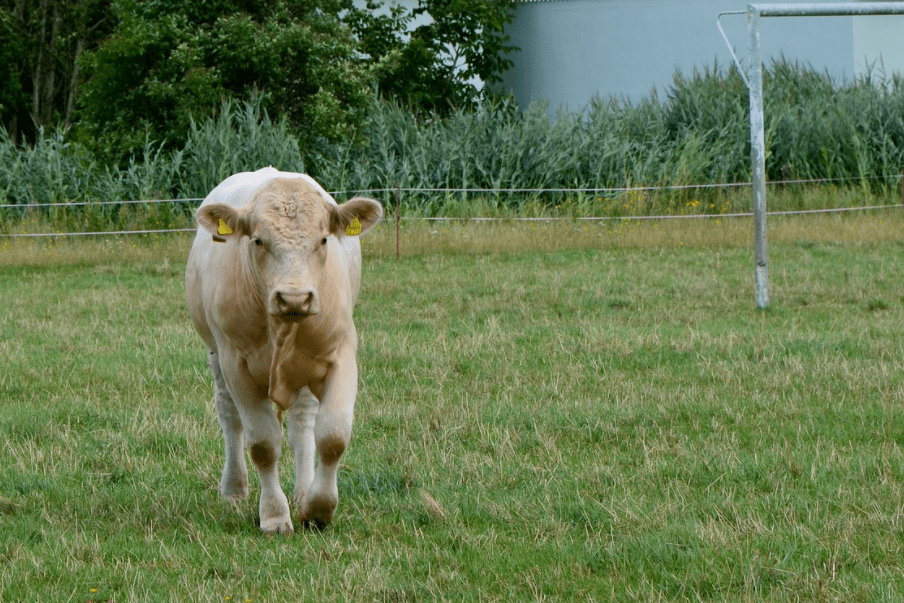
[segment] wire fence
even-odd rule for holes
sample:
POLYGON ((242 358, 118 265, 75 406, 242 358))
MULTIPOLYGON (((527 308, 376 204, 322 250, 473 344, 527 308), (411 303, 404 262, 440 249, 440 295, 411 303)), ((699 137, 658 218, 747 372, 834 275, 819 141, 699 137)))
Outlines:
MULTIPOLYGON (((517 217, 426 217, 401 215, 398 204, 401 193, 532 194, 619 194, 635 192, 641 193, 703 189, 751 187, 752 182, 685 185, 600 188, 428 188, 402 187, 331 191, 332 196, 344 196, 356 194, 366 194, 393 193, 397 194, 396 221, 447 222, 536 222, 581 221, 587 222, 743 218, 753 217, 753 212, 744 212, 709 214, 664 214, 635 216, 517 217)), ((184 198, 178 199, 125 200, 109 201, 86 201, 40 204, 0 204, 0 209, 67 208, 83 206, 114 206, 170 203, 175 204, 200 203, 204 198, 184 198)), ((24 233, 0 233, 0 238, 25 238, 140 235, 196 232, 197 228, 166 228, 159 229, 120 230, 84 232, 24 233)), ((855 207, 776 211, 766 212, 770 216, 781 216, 826 213, 839 213, 887 209, 904 207, 904 180, 902 180, 902 203, 855 207)), ((770 185, 818 184, 870 179, 903 179, 903 174, 888 176, 772 181, 770 185)))
MULTIPOLYGON (((563 221, 618 221, 651 220, 694 219, 711 219, 753 217, 753 212, 740 212, 736 213, 702 214, 690 214, 676 215, 670 214, 643 216, 564 217, 471 217, 467 218, 453 217, 401 217, 400 220, 433 221, 453 221, 492 222, 496 221, 517 222, 521 221, 532 222, 563 221)), ((904 207, 900 204, 880 205, 842 208, 832 208, 801 210, 790 210, 766 212, 771 216, 862 211, 867 210, 875 210, 904 207)))

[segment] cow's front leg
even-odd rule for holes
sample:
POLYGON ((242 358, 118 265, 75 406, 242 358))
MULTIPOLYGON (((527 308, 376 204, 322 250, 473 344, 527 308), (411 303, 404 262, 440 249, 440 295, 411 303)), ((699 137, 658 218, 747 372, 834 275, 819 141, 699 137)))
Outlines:
POLYGON ((225 457, 225 461, 219 487, 220 494, 231 502, 237 502, 247 497, 248 493, 247 469, 245 461, 243 445, 243 429, 240 415, 227 388, 219 362, 219 358, 216 352, 210 351, 208 355, 208 363, 213 377, 214 387, 214 403, 219 423, 223 432, 225 457))
POLYGON ((296 479, 293 500, 296 509, 301 509, 304 497, 313 481, 315 466, 315 442, 314 429, 319 403, 317 399, 308 388, 302 388, 293 406, 285 413, 287 428, 288 442, 293 453, 296 479))
POLYGON ((338 502, 337 476, 339 461, 350 440, 352 428, 354 405, 357 392, 357 370, 354 350, 348 350, 333 365, 327 375, 322 390, 317 392, 320 402, 314 428, 314 438, 319 459, 314 474, 314 478, 302 501, 300 518, 321 528, 326 526, 333 518, 338 502))
MULTIPOLYGON (((275 415, 270 407, 270 414, 258 413, 256 429, 249 430, 249 451, 261 483, 261 497, 259 509, 261 522, 261 530, 268 534, 292 534, 292 520, 289 515, 289 502, 279 483, 279 473, 277 469, 282 441, 282 431, 275 415)), ((271 407, 268 400, 263 406, 271 407)))
POLYGON ((289 534, 293 532, 288 500, 281 488, 278 475, 278 462, 281 452, 282 430, 272 403, 268 396, 267 390, 258 385, 247 371, 245 363, 240 361, 230 363, 229 368, 223 366, 224 374, 232 392, 244 429, 250 455, 259 476, 261 488, 259 507, 261 531, 270 534, 289 534))
POLYGON ((281 451, 282 435, 281 428, 269 399, 265 399, 261 404, 247 413, 250 424, 247 420, 245 425, 254 424, 248 431, 249 451, 259 475, 261 487, 261 494, 259 506, 260 527, 263 532, 270 534, 291 534, 293 530, 288 502, 279 482, 277 466, 281 451))

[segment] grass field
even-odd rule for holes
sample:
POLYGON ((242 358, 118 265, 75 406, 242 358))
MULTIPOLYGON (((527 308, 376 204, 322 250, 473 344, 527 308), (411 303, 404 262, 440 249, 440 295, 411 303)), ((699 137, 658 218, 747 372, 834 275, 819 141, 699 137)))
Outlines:
MULTIPOLYGON (((904 217, 898 210, 849 216, 770 219, 771 307, 755 310, 750 220, 526 224, 403 224, 402 258, 396 261, 394 231, 386 224, 365 241, 365 276, 357 313, 361 383, 353 441, 340 469, 340 506, 334 523, 323 532, 301 531, 291 538, 265 538, 256 527, 256 492, 237 513, 216 492, 223 455, 203 346, 190 327, 183 301, 183 271, 189 238, 112 238, 96 241, 0 241, 0 602, 12 601, 712 601, 900 601, 904 596, 904 217)), ((292 490, 289 453, 281 460, 284 489, 292 490)))

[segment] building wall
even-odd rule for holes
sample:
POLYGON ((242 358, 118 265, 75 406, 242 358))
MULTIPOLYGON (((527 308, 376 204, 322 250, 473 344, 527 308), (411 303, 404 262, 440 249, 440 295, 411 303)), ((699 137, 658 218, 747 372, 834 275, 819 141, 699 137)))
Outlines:
MULTIPOLYGON (((594 95, 623 97, 635 103, 656 88, 660 95, 667 93, 676 69, 688 75, 696 68, 717 64, 724 68, 733 61, 715 23, 719 12, 744 10, 746 14, 723 16, 722 23, 739 59, 746 65, 747 45, 746 2, 734 0, 543 0, 519 2, 509 33, 512 43, 522 50, 509 56, 516 65, 504 75, 503 91, 512 90, 522 108, 534 100, 549 100, 551 114, 560 106, 573 110, 582 109, 594 95)), ((781 55, 828 72, 836 79, 850 79, 881 52, 887 72, 904 67, 904 16, 900 17, 828 17, 764 18, 761 22, 761 42, 765 62, 781 55)), ((805 3, 785 0, 789 4, 805 3)))
POLYGON ((858 76, 869 72, 888 78, 895 73, 904 74, 904 16, 873 16, 853 18, 853 49, 854 71, 858 76))

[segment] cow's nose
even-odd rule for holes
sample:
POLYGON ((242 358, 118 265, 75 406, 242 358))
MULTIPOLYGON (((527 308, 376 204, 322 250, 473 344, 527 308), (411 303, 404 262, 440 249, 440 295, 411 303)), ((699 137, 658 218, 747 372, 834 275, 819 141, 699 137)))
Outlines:
POLYGON ((283 318, 300 318, 305 316, 317 314, 319 311, 319 305, 316 293, 313 289, 296 289, 278 290, 273 292, 271 309, 276 311, 270 313, 278 315, 283 318))

